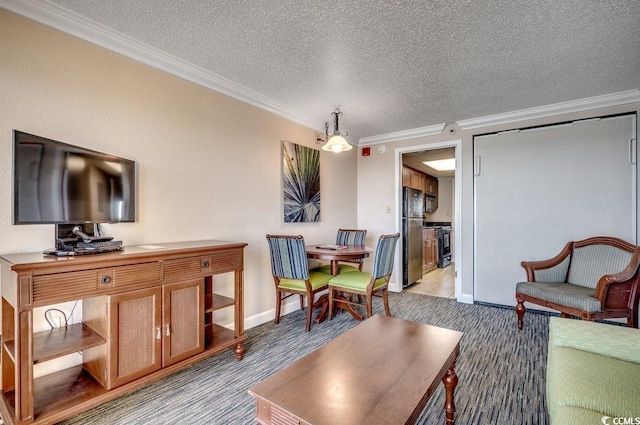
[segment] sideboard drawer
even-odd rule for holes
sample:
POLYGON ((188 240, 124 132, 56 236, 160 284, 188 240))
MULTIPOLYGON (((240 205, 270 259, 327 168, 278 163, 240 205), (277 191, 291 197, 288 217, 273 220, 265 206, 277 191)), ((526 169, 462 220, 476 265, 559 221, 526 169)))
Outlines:
POLYGON ((33 301, 35 305, 44 305, 56 302, 61 302, 69 300, 79 299, 96 294, 99 279, 98 274, 98 269, 80 271, 55 274, 41 275, 35 275, 33 278, 33 301))
POLYGON ((137 264, 118 267, 114 269, 114 288, 130 290, 146 288, 152 286, 161 284, 161 263, 159 262, 137 264))
POLYGON ((241 270, 243 263, 243 249, 236 249, 230 250, 217 252, 211 255, 212 271, 213 274, 220 273, 237 270, 241 270))
POLYGON ((56 302, 85 298, 111 292, 119 292, 119 290, 132 290, 160 284, 161 276, 161 262, 152 262, 110 268, 90 269, 82 271, 40 275, 34 275, 33 280, 33 301, 35 305, 44 305, 56 302))
POLYGON ((184 280, 187 277, 196 278, 243 269, 243 250, 240 248, 216 252, 203 256, 166 260, 164 266, 164 281, 184 280))
POLYGON ((211 274, 211 260, 210 256, 200 256, 196 257, 191 257, 176 259, 166 260, 164 264, 164 281, 171 281, 184 280, 188 278, 194 278, 203 277, 211 274))

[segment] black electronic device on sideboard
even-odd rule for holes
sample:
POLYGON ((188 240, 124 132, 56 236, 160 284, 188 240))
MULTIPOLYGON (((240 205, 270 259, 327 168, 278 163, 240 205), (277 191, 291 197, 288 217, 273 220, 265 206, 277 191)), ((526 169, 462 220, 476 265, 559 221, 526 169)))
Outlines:
POLYGON ((98 223, 135 222, 136 173, 134 161, 14 130, 13 179, 13 224, 56 224, 55 248, 44 253, 55 255, 71 255, 109 252, 122 249, 122 242, 102 235, 98 223))

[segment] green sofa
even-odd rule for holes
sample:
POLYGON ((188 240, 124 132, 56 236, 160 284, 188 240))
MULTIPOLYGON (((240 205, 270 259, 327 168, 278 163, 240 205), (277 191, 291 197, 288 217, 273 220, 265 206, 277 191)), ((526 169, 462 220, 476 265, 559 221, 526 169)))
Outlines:
POLYGON ((552 425, 567 424, 640 424, 640 330, 613 325, 593 322, 551 317, 549 325, 549 342, 546 379, 547 405, 552 425), (615 418, 633 418, 625 421, 615 418))

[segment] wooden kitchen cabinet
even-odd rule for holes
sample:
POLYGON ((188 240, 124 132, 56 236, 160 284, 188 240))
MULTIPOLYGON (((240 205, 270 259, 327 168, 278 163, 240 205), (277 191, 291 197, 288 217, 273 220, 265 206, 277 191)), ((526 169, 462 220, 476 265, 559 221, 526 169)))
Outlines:
POLYGON ((412 187, 411 182, 411 170, 409 167, 403 166, 402 169, 402 186, 411 187, 412 187))
POLYGON ((424 228, 423 231, 423 274, 427 273, 437 268, 438 260, 438 233, 437 229, 431 228, 424 228))
POLYGON ((0 259, 2 278, 2 325, 0 414, 5 424, 55 423, 93 407, 229 348, 233 349, 238 360, 242 360, 246 338, 243 326, 243 250, 246 244, 216 241, 201 241, 134 247, 127 247, 125 251, 95 255, 71 257, 48 257, 39 253, 2 255, 0 259), (82 323, 33 333, 33 308, 81 299, 83 311, 82 323), (70 354, 82 352, 82 364, 34 379, 33 365, 70 354), (220 273, 234 273, 233 297, 218 295, 212 277, 220 273), (214 312, 227 308, 233 308, 234 328, 228 329, 214 323, 214 312))
POLYGON ((405 186, 420 190, 422 192, 436 197, 436 202, 437 204, 438 190, 438 179, 435 177, 421 172, 407 166, 403 165, 402 170, 402 185, 405 186))
POLYGON ((438 179, 435 177, 428 175, 425 174, 425 177, 423 191, 425 193, 436 197, 437 200, 438 192, 438 179))
POLYGON ((407 166, 403 166, 403 186, 406 186, 423 191, 424 191, 425 174, 421 172, 407 166))

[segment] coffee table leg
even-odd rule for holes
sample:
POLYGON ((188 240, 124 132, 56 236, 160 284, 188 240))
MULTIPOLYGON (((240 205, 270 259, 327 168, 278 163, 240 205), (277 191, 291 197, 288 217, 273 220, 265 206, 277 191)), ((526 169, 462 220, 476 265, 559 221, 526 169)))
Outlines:
POLYGON ((446 393, 445 406, 444 406, 446 414, 446 425, 454 424, 454 414, 455 410, 454 397, 454 391, 456 386, 458 382, 458 378, 454 370, 455 362, 447 371, 443 378, 443 382, 445 387, 446 393))

